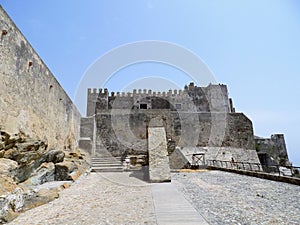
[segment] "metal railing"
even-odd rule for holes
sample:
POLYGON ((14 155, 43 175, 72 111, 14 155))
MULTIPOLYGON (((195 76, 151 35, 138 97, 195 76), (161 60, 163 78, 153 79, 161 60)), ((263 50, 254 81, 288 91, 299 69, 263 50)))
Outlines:
POLYGON ((299 177, 300 177, 300 167, 292 166, 282 166, 278 165, 268 166, 263 166, 259 163, 239 162, 228 161, 214 160, 207 160, 207 165, 209 166, 213 166, 218 168, 235 169, 240 170, 244 170, 258 172, 264 172, 280 176, 299 177))
POLYGON ((239 169, 251 171, 263 171, 262 167, 260 163, 240 162, 226 161, 216 160, 207 160, 208 166, 212 166, 221 168, 234 169, 239 169))

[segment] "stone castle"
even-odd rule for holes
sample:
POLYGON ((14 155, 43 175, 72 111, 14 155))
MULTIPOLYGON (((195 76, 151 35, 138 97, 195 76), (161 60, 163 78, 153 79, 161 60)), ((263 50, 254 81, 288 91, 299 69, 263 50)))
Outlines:
MULTIPOLYGON (((110 93, 106 90, 89 89, 87 95, 87 114, 84 118, 51 72, 0 5, 0 162, 0 224, 10 221, 23 211, 52 200, 58 197, 57 189, 46 192, 35 191, 37 186, 50 181, 74 181, 82 174, 90 170, 91 164, 90 157, 108 155, 119 157, 125 154, 138 166, 149 166, 153 180, 161 180, 159 172, 164 170, 185 168, 192 160, 192 154, 202 154, 203 164, 208 160, 238 161, 261 164, 266 166, 274 164, 288 165, 289 161, 283 135, 277 134, 267 138, 254 137, 252 122, 242 113, 236 112, 228 95, 227 85, 211 84, 206 87, 198 87, 191 83, 182 90, 163 92, 153 92, 149 90, 135 90, 131 93, 110 93), (158 166, 158 161, 163 161, 168 168, 158 166), (155 149, 161 149, 159 157, 155 154, 155 149)), ((69 185, 65 182, 64 187, 69 185)))
POLYGON ((242 113, 235 112, 232 99, 228 95, 227 86, 222 84, 210 84, 206 87, 198 87, 192 82, 181 90, 170 90, 166 92, 152 92, 152 90, 135 90, 131 93, 110 92, 106 89, 87 89, 87 117, 81 119, 82 126, 81 137, 89 137, 92 143, 89 148, 91 153, 97 155, 98 149, 106 149, 115 157, 119 156, 126 152, 133 157, 142 158, 141 164, 147 164, 147 150, 148 128, 152 120, 158 118, 162 121, 162 125, 165 129, 171 168, 183 168, 186 162, 191 160, 191 155, 195 153, 203 153, 206 160, 235 160, 241 162, 261 163, 267 166, 274 164, 288 165, 288 158, 283 135, 273 135, 273 142, 254 136, 252 122, 242 113), (184 157, 186 161, 179 160, 184 157))

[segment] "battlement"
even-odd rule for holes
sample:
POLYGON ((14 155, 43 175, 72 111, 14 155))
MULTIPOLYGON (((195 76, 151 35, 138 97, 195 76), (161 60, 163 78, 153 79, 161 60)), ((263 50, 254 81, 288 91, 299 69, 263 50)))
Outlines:
POLYGON ((197 107, 199 111, 207 112, 208 111, 224 111, 233 112, 233 107, 228 98, 227 86, 222 84, 210 84, 206 87, 197 87, 193 82, 185 86, 183 90, 173 89, 175 90, 161 91, 154 91, 150 89, 135 89, 131 92, 109 92, 107 88, 98 88, 88 89, 88 93, 87 100, 88 100, 87 109, 88 115, 94 115, 96 107, 99 110, 106 110, 113 107, 121 109, 127 108, 140 109, 170 109, 175 106, 177 110, 183 110, 187 111, 194 107, 193 104, 197 107))
POLYGON ((88 88, 88 95, 94 95, 112 97, 130 97, 139 96, 160 97, 173 97, 186 95, 188 91, 189 92, 197 90, 202 89, 207 91, 212 89, 221 88, 221 90, 225 89, 227 92, 227 86, 223 84, 210 84, 206 87, 196 87, 192 81, 188 86, 186 84, 183 90, 179 89, 170 90, 166 91, 153 91, 150 89, 135 89, 134 88, 132 92, 111 92, 110 94, 107 88, 102 89, 102 88, 96 89, 98 88, 88 88))
POLYGON ((127 97, 142 96, 161 97, 172 97, 181 96, 187 93, 183 90, 176 90, 178 89, 166 91, 161 92, 159 91, 157 92, 150 89, 133 89, 133 92, 111 92, 109 93, 108 89, 104 88, 106 89, 98 88, 100 89, 94 88, 88 88, 88 95, 106 96, 109 97, 127 97))

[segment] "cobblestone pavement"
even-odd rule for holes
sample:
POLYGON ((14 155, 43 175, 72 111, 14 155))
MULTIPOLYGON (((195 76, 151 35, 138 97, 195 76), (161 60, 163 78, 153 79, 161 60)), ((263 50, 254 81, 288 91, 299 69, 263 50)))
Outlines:
MULTIPOLYGON (((299 186, 219 171, 207 171, 196 173, 172 173, 172 181, 178 189, 202 216, 212 225, 241 224, 287 224, 292 225, 300 224, 300 188, 299 186)), ((47 204, 28 211, 22 214, 9 224, 35 225, 36 224, 85 224, 156 224, 156 219, 150 185, 142 181, 143 176, 127 173, 93 173, 83 177, 69 188, 61 192, 59 198, 47 204)))
POLYGON ((51 225, 55 224, 59 225, 68 224, 86 225, 99 224, 156 224, 150 185, 134 177, 126 175, 126 173, 91 173, 89 176, 83 177, 69 188, 61 192, 59 198, 47 204, 30 210, 22 214, 9 224, 28 225, 47 224, 51 225))
POLYGON ((198 173, 181 173, 173 174, 172 178, 177 187, 205 219, 211 224, 221 225, 230 224, 277 224, 286 224, 290 225, 295 224, 300 224, 300 186, 267 180, 219 171, 207 171, 198 173))

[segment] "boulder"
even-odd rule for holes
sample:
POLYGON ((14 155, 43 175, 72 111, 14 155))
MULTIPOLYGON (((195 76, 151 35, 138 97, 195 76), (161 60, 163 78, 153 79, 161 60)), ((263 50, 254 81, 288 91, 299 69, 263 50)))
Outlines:
POLYGON ((9 134, 3 131, 0 131, 0 138, 1 136, 0 140, 3 142, 7 142, 9 140, 10 136, 9 134))
POLYGON ((46 182, 54 181, 55 166, 54 163, 50 162, 51 163, 42 163, 40 167, 35 171, 33 175, 24 182, 24 184, 30 186, 34 186, 42 184, 46 182))
POLYGON ((5 175, 12 177, 14 177, 14 176, 16 172, 17 167, 18 169, 18 163, 15 161, 8 159, 4 158, 0 158, 0 174, 5 175))
POLYGON ((17 187, 17 185, 15 181, 10 177, 5 175, 1 175, 0 178, 0 196, 5 195, 14 191, 17 187))
POLYGON ((24 205, 24 209, 25 211, 42 205, 54 200, 55 199, 59 197, 59 190, 57 189, 42 189, 35 193, 28 198, 25 198, 24 205))
POLYGON ((34 140, 28 139, 28 140, 21 142, 17 143, 16 146, 20 152, 36 151, 43 152, 47 149, 47 144, 45 142, 41 141, 34 140))
POLYGON ((33 161, 28 164, 20 165, 17 170, 15 177, 17 179, 18 183, 24 182, 26 180, 30 177, 32 176, 32 175, 36 170, 42 163, 40 160, 35 160, 37 161, 33 161))
POLYGON ((50 162, 57 163, 63 162, 65 155, 66 154, 62 151, 60 150, 51 150, 47 153, 46 158, 46 162, 50 162))
POLYGON ((10 221, 17 217, 20 211, 22 211, 24 204, 24 200, 23 191, 21 188, 17 187, 14 191, 10 191, 10 193, 2 194, 0 197, 0 223, 5 223, 10 221))
POLYGON ((65 161, 60 163, 55 164, 55 180, 60 181, 68 180, 72 180, 71 176, 70 178, 70 173, 71 173, 76 169, 77 169, 74 162, 69 161, 65 161))
POLYGON ((5 150, 4 155, 3 153, 3 158, 5 158, 9 159, 14 160, 18 157, 19 153, 19 151, 15 148, 10 148, 12 149, 5 150))

